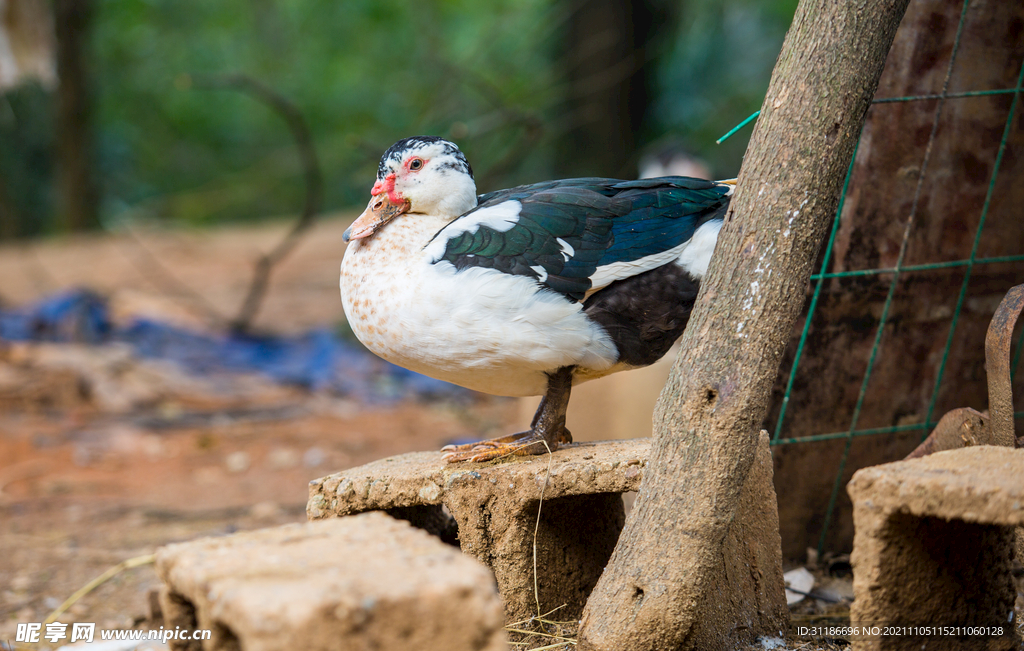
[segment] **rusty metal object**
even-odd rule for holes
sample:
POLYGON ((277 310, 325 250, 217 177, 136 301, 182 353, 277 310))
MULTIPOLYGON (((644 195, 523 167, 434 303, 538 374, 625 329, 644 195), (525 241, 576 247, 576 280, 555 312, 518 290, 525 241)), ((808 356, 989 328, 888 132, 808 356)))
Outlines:
POLYGON ((990 424, 996 444, 1013 447, 1017 443, 1014 431, 1014 413, 1011 384, 1010 354, 1013 330, 1024 306, 1024 284, 1013 287, 1007 294, 995 312, 986 337, 986 367, 988 379, 990 424))
POLYGON ((947 412, 940 420, 931 434, 913 451, 905 459, 910 459, 926 456, 935 452, 979 445, 996 445, 992 440, 988 416, 970 408, 959 408, 947 412))
POLYGON ((940 451, 980 445, 995 445, 1007 447, 1024 447, 1024 436, 1020 439, 1015 438, 1011 380, 1010 357, 1013 330, 1024 307, 1024 283, 1010 289, 996 310, 987 332, 985 347, 989 397, 989 410, 986 415, 970 408, 958 408, 946 413, 926 440, 908 455, 907 459, 922 457, 940 451))

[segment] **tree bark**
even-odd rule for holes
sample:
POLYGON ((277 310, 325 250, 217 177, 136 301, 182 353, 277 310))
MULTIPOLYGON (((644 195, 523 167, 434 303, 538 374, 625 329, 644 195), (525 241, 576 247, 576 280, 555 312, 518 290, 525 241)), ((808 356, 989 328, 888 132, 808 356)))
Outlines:
POLYGON ((19 220, 17 212, 10 198, 6 188, 5 180, 0 176, 0 241, 13 239, 17 236, 19 220))
POLYGON ((702 612, 714 609, 717 595, 707 593, 715 568, 721 566, 722 543, 737 511, 739 494, 753 462, 758 435, 780 360, 802 305, 812 265, 839 198, 840 188, 889 49, 908 0, 883 0, 867 3, 802 0, 787 35, 740 174, 737 190, 682 344, 682 348, 656 410, 652 453, 639 494, 614 553, 584 612, 578 641, 579 649, 617 651, 720 647, 748 640, 758 632, 738 628, 698 631, 702 612))
POLYGON ((57 48, 57 68, 59 80, 57 95, 57 156, 59 199, 59 224, 67 230, 78 231, 93 229, 99 226, 99 192, 93 172, 92 112, 87 65, 88 41, 94 5, 92 0, 55 0, 54 5, 54 20, 57 48))

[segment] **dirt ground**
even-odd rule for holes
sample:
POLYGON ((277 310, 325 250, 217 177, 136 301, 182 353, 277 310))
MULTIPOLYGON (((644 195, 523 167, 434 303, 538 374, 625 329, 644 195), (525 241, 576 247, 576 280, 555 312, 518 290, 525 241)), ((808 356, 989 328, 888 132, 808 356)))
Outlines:
MULTIPOLYGON (((467 406, 405 404, 389 410, 361 411, 313 397, 297 397, 292 410, 277 418, 259 411, 192 425, 148 427, 98 415, 5 416, 0 421, 0 519, 5 524, 0 533, 0 639, 13 639, 17 622, 39 622, 77 589, 118 562, 152 552, 160 545, 205 536, 305 520, 306 484, 331 470, 358 465, 389 455, 420 449, 436 449, 449 440, 503 421, 511 403, 493 401, 467 406)), ((148 616, 147 593, 159 584, 150 566, 128 571, 83 599, 61 622, 90 621, 107 628, 136 626, 148 616)))

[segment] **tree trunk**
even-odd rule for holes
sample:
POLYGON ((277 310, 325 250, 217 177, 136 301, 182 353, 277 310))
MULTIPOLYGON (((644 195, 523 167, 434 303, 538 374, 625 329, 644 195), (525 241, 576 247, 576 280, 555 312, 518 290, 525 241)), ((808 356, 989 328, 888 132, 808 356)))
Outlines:
POLYGON ((17 236, 19 220, 17 212, 10 198, 6 188, 5 180, 0 176, 0 241, 13 239, 17 236))
POLYGON ((567 96, 563 114, 568 124, 557 151, 559 173, 564 176, 607 176, 631 178, 637 174, 637 148, 640 142, 655 71, 647 62, 672 24, 679 6, 651 0, 587 0, 562 3, 563 7, 573 7, 566 29, 561 61, 567 84, 567 96))
POLYGON ((654 444, 639 495, 615 550, 584 611, 579 637, 579 649, 617 651, 721 647, 749 640, 755 632, 734 627, 695 633, 702 612, 713 609, 716 596, 706 591, 721 560, 721 547, 738 507, 737 500, 754 458, 758 435, 781 358, 805 296, 805 289, 817 251, 838 202, 841 185, 890 46, 908 0, 888 0, 859 4, 824 0, 802 0, 787 35, 739 177, 738 187, 713 259, 682 342, 682 348, 656 410, 654 444))
POLYGON ((91 103, 86 62, 90 27, 93 10, 93 0, 55 0, 54 5, 54 19, 57 48, 57 66, 59 81, 57 93, 57 155, 59 202, 59 223, 66 229, 74 231, 93 229, 99 225, 99 196, 93 169, 91 103))

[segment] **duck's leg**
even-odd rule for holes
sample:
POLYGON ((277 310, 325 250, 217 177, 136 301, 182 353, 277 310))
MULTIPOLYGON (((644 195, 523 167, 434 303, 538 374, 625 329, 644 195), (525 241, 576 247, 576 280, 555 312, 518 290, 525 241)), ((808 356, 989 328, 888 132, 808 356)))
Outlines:
POLYGON ((480 462, 510 455, 534 455, 556 450, 560 444, 573 442, 571 435, 565 426, 565 418, 572 385, 573 367, 568 365, 548 374, 547 390, 531 423, 531 428, 526 431, 480 442, 456 446, 450 445, 442 448, 445 460, 450 463, 462 461, 480 462))

